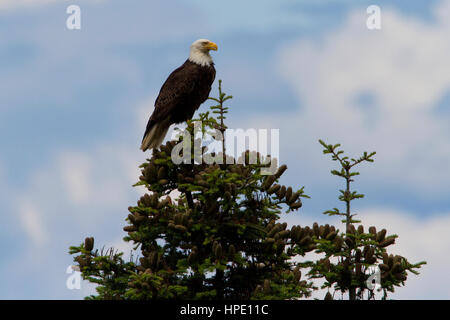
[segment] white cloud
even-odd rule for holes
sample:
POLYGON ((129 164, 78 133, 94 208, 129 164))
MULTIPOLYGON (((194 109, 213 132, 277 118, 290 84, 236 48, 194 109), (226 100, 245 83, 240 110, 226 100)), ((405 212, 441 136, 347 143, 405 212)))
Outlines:
POLYGON ((134 260, 139 257, 140 257, 140 246, 135 252, 134 247, 135 245, 133 241, 129 241, 129 242, 124 241, 122 237, 120 238, 115 240, 111 242, 107 242, 105 245, 105 248, 114 248, 118 253, 122 252, 123 253, 122 257, 125 261, 129 261, 131 257, 134 260))
POLYGON ((33 247, 36 246, 42 246, 47 240, 47 234, 45 230, 43 221, 42 216, 38 209, 31 203, 26 200, 22 200, 20 206, 19 211, 19 215, 22 226, 24 230, 30 239, 33 247))
POLYGON ((127 207, 133 204, 143 192, 142 187, 138 190, 131 185, 138 181, 140 173, 138 166, 146 156, 138 148, 138 144, 126 144, 122 142, 100 141, 93 141, 93 144, 82 148, 63 149, 56 152, 44 166, 35 168, 34 172, 28 177, 28 182, 18 190, 9 185, 6 193, 10 194, 14 203, 20 203, 15 213, 20 223, 13 225, 26 235, 21 250, 11 254, 10 261, 4 269, 9 273, 19 273, 23 275, 23 283, 6 284, 15 290, 4 298, 26 298, 38 296, 42 298, 80 298, 93 292, 93 286, 83 281, 83 290, 68 290, 65 286, 67 266, 73 263, 71 256, 67 254, 69 246, 78 244, 87 236, 95 236, 97 248, 110 244, 125 253, 125 258, 129 257, 130 245, 120 240, 125 234, 122 229, 127 213, 127 207), (45 290, 39 290, 40 285, 44 280, 46 284, 45 290), (52 267, 48 268, 48 261, 52 261, 52 267), (36 280, 35 274, 39 274, 39 281, 36 280), (35 293, 29 288, 37 288, 35 293))
MULTIPOLYGON (((132 149, 131 146, 101 144, 88 150, 67 150, 61 151, 58 158, 59 168, 58 174, 55 178, 60 180, 65 192, 65 196, 73 204, 79 206, 94 205, 106 205, 110 207, 123 202, 132 185, 139 181, 140 171, 138 167, 141 160, 135 160, 141 157, 145 158, 145 154, 139 154, 138 143, 132 149)), ((135 188, 140 195, 143 190, 135 188)))
POLYGON ((91 163, 85 154, 65 153, 60 160, 60 165, 61 175, 66 191, 68 197, 74 204, 86 204, 89 200, 89 196, 92 192, 91 188, 92 188, 90 179, 91 173, 91 163))
POLYGON ((416 276, 411 274, 406 282, 406 286, 398 289, 393 298, 398 299, 450 299, 450 278, 448 275, 448 266, 450 263, 450 257, 447 252, 450 252, 450 214, 448 213, 437 214, 431 218, 416 218, 411 212, 403 212, 395 209, 377 208, 373 208, 361 211, 360 216, 366 226, 374 225, 379 230, 385 227, 389 234, 398 234, 396 244, 387 248, 390 252, 404 256, 411 262, 417 262, 425 260, 428 263, 419 270, 420 275, 416 276))
MULTIPOLYGON (((332 143, 340 142, 350 151, 358 152, 376 150, 376 170, 371 170, 373 181, 399 186, 423 195, 442 196, 450 187, 450 171, 446 169, 450 159, 450 133, 448 129, 448 119, 436 114, 434 108, 450 88, 449 59, 450 43, 446 40, 450 34, 450 25, 446 20, 450 12, 450 1, 443 1, 437 10, 436 22, 430 24, 389 9, 382 9, 382 31, 370 31, 365 27, 366 13, 361 9, 350 13, 344 26, 327 34, 321 41, 303 38, 283 48, 279 56, 280 70, 302 102, 302 108, 293 113, 278 119, 256 119, 260 123, 266 122, 283 129, 280 134, 287 144, 296 146, 295 150, 317 150, 316 142, 318 138, 323 138, 332 143)), ((302 160, 313 166, 319 162, 320 152, 302 153, 302 160)))

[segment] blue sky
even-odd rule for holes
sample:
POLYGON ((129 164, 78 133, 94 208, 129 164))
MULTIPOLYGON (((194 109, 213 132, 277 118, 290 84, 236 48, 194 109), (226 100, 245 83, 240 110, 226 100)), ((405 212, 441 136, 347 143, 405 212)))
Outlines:
POLYGON ((429 260, 422 275, 411 279, 393 298, 450 298, 450 277, 444 276, 450 259, 441 255, 450 249, 450 196, 450 143, 449 114, 450 65, 448 61, 450 26, 446 18, 450 13, 450 0, 368 1, 337 0, 229 1, 220 3, 209 1, 121 1, 5 0, 0 3, 0 166, 0 238, 3 255, 0 261, 0 299, 80 299, 92 289, 84 282, 81 290, 67 290, 65 269, 73 262, 67 252, 70 245, 78 244, 87 236, 95 236, 97 245, 113 245, 123 249, 129 248, 121 240, 128 206, 136 202, 143 190, 130 187, 139 177, 138 166, 146 157, 138 148, 145 125, 160 87, 169 73, 186 59, 190 43, 199 38, 208 38, 219 44, 219 51, 213 53, 219 79, 223 79, 224 90, 233 95, 228 126, 236 128, 280 128, 280 158, 289 168, 282 183, 304 187, 312 199, 305 201, 303 210, 287 218, 294 223, 330 222, 321 212, 339 205, 336 197, 342 182, 328 173, 335 165, 322 154, 318 139, 341 144, 353 155, 374 150, 378 152, 375 163, 362 166, 355 187, 367 196, 354 207, 367 226, 373 224, 399 235, 398 252, 414 260, 429 260), (366 28, 366 7, 371 4, 380 5, 382 12, 382 30, 372 32, 366 28), (68 31, 65 26, 67 5, 76 3, 81 7, 82 30, 68 31))

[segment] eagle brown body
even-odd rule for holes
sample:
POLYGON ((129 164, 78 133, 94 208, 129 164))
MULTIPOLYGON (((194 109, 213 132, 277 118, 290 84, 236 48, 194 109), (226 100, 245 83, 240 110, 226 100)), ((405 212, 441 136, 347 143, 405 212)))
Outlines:
MULTIPOLYGON (((141 149, 144 151, 160 146, 170 126, 170 125, 184 122, 191 119, 195 112, 208 97, 215 78, 216 72, 211 58, 207 52, 205 57, 196 58, 196 56, 192 57, 192 46, 191 48, 191 56, 185 63, 171 73, 163 85, 155 102, 155 108, 148 122, 142 142, 141 149)), ((203 39, 194 42, 193 47, 198 41, 208 42, 208 44, 212 44, 217 48, 215 44, 203 39)), ((207 50, 211 47, 206 46, 207 50)))

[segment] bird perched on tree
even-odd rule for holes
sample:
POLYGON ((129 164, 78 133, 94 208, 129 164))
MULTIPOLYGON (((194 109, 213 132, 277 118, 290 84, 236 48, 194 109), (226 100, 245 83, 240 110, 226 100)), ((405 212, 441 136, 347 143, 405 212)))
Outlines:
POLYGON ((192 119, 195 112, 204 101, 208 98, 216 73, 213 61, 209 53, 210 49, 216 51, 218 48, 216 44, 206 39, 199 39, 191 44, 189 57, 185 63, 171 73, 163 85, 155 102, 155 108, 148 122, 144 136, 142 141, 141 150, 145 151, 148 149, 156 148, 160 146, 170 126, 170 125, 180 123, 192 119))

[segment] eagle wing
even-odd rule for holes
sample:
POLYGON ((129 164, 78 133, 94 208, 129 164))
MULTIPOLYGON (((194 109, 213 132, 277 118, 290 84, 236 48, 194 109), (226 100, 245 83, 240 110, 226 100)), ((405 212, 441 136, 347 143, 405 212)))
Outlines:
POLYGON ((203 102, 208 98, 212 83, 215 77, 215 69, 213 63, 206 68, 187 60, 184 64, 172 72, 164 83, 155 102, 155 108, 147 124, 146 130, 142 142, 141 149, 144 151, 159 146, 164 138, 171 124, 178 123, 191 119, 194 113, 203 102))
POLYGON ((194 92, 196 83, 196 77, 199 75, 195 68, 192 68, 190 64, 185 63, 181 66, 172 72, 164 83, 155 102, 155 108, 147 124, 146 130, 144 134, 144 138, 151 129, 154 124, 170 120, 171 113, 174 112, 178 105, 184 101, 194 92))

